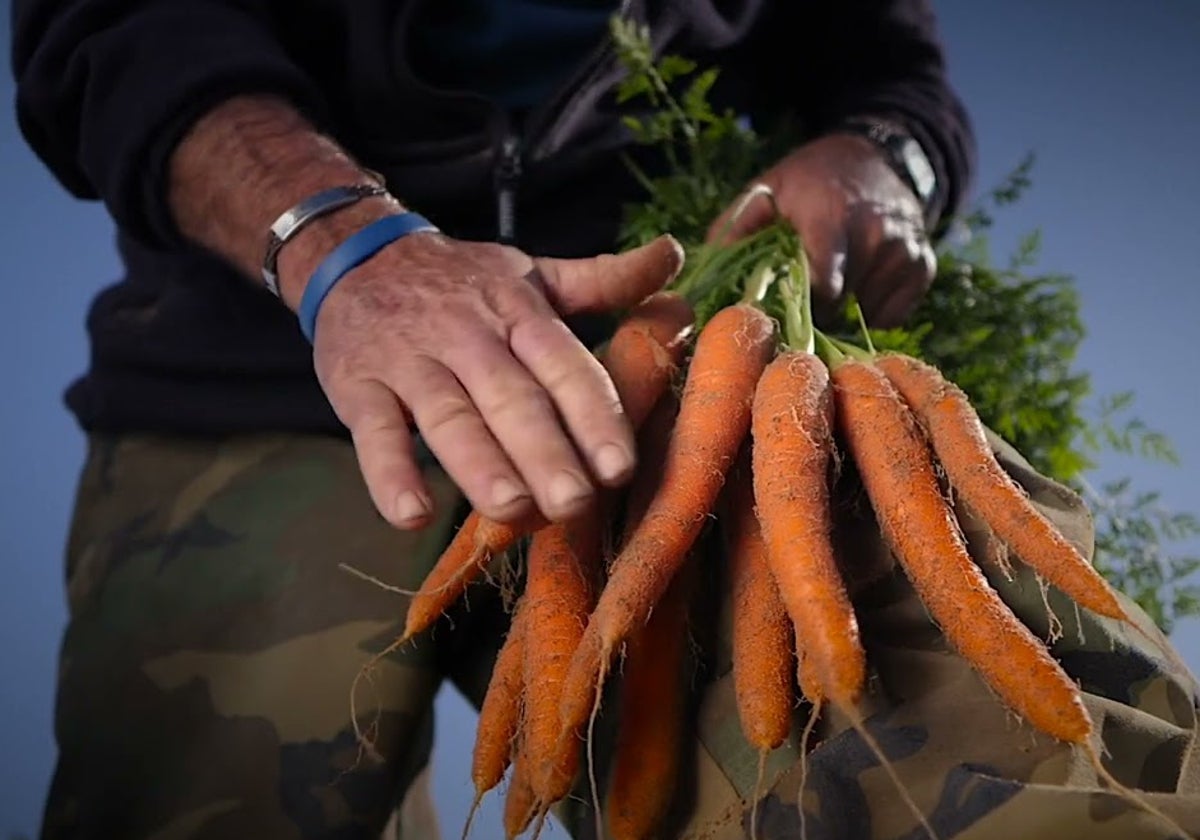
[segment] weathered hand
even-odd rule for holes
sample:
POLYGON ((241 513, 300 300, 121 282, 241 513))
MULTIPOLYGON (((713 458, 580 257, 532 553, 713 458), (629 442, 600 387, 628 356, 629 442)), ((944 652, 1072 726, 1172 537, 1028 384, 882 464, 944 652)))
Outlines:
POLYGON ((571 333, 559 316, 626 307, 663 287, 680 269, 683 254, 675 240, 665 236, 635 251, 580 260, 534 259, 515 249, 494 244, 454 240, 437 233, 416 233, 400 240, 345 276, 327 297, 316 323, 314 358, 317 375, 336 413, 352 434, 360 466, 375 504, 388 521, 404 529, 426 524, 432 506, 416 462, 410 421, 479 513, 508 522, 538 509, 548 519, 561 519, 582 509, 597 482, 611 486, 626 479, 634 467, 634 438, 609 377, 594 356, 571 333))
MULTIPOLYGON (((895 326, 911 313, 930 286, 936 270, 936 259, 927 237, 920 202, 867 139, 847 134, 832 134, 801 145, 764 173, 756 182, 766 184, 774 192, 779 208, 799 230, 811 263, 815 306, 818 316, 852 292, 857 297, 871 325, 895 326)), ((735 239, 769 223, 772 211, 768 201, 756 199, 728 229, 735 239)), ((710 227, 710 237, 720 236, 731 216, 732 207, 710 227)))

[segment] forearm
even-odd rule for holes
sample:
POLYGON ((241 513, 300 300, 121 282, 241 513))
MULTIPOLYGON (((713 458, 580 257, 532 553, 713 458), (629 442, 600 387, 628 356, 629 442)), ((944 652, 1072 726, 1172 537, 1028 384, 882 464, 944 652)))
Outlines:
MULTIPOLYGON (((285 101, 268 97, 243 96, 226 101, 206 114, 187 132, 170 158, 168 199, 176 225, 186 237, 225 258, 253 282, 262 283, 261 270, 270 226, 281 213, 316 192, 336 186, 367 183, 375 179, 332 140, 320 133, 285 101)), ((298 305, 304 282, 321 258, 354 231, 370 221, 402 208, 393 198, 382 196, 364 199, 311 222, 281 250, 278 265, 282 298, 294 310, 298 305)))

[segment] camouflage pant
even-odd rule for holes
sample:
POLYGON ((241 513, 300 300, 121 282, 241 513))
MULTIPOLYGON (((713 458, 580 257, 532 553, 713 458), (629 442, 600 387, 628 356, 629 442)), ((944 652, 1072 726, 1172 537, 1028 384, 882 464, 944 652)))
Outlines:
MULTIPOLYGON (((427 471, 442 517, 419 535, 395 532, 373 512, 348 444, 325 438, 277 435, 200 441, 148 437, 92 438, 67 552, 70 625, 63 641, 56 725, 60 756, 46 810, 43 838, 170 840, 221 838, 375 838, 403 799, 398 832, 406 840, 439 836, 421 777, 432 739, 432 699, 446 676, 478 705, 506 619, 499 600, 484 587, 431 637, 391 655, 377 672, 375 694, 360 692, 359 708, 383 707, 376 738, 383 762, 360 761, 349 719, 349 685, 363 663, 396 636, 406 601, 337 568, 342 562, 404 589, 415 588, 464 511, 456 489, 436 468, 427 471)), ((1097 787, 1093 769, 1080 754, 1035 734, 1015 720, 945 642, 870 533, 857 547, 865 567, 883 571, 862 584, 855 599, 874 672, 868 728, 940 838, 1137 840, 1172 836, 1165 825, 1097 787)), ((1193 833, 1200 833, 1200 765, 1194 752, 1198 688, 1164 644, 1071 609, 1051 593, 1049 602, 1065 627, 1053 650, 1081 685, 1107 750, 1107 767, 1193 833)), ((794 739, 771 755, 757 820, 760 838, 916 840, 924 835, 875 755, 836 715, 823 715, 805 767, 794 739)), ((697 693, 693 736, 673 818, 671 837, 744 838, 757 777, 757 756, 742 738, 734 711, 725 620, 708 620, 715 643, 697 693)), ((1074 497, 1029 471, 1012 452, 1005 464, 1077 543, 1090 545, 1090 520, 1074 497)), ((1010 583, 988 566, 1002 595, 1038 634, 1048 634, 1046 603, 1037 584, 1019 573, 1010 583)), ((559 816, 577 838, 594 836, 586 794, 562 807, 559 816)), ((600 767, 613 722, 601 720, 600 767)), ((474 837, 502 837, 497 826, 478 825, 474 837)), ((797 737, 809 709, 796 712, 797 737)))

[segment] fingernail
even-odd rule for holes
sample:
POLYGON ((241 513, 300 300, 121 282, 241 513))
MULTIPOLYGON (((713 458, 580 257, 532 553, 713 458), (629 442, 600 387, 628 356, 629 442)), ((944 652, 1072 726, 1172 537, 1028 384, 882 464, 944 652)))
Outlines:
POLYGON ((596 471, 599 478, 607 482, 613 482, 622 478, 633 467, 633 460, 629 452, 619 445, 611 443, 603 446, 598 450, 594 458, 596 471))
POLYGON ((432 504, 428 497, 413 491, 405 491, 397 498, 395 510, 397 519, 401 522, 407 522, 419 520, 428 516, 432 509, 432 504))
POLYGON ((499 507, 503 507, 529 495, 527 490, 509 478, 500 478, 493 483, 492 492, 492 503, 499 507))
POLYGON ((570 472, 563 471, 556 474, 551 481, 548 488, 548 496, 552 505, 557 508, 567 508, 571 507, 580 500, 590 495, 591 489, 582 479, 570 472))

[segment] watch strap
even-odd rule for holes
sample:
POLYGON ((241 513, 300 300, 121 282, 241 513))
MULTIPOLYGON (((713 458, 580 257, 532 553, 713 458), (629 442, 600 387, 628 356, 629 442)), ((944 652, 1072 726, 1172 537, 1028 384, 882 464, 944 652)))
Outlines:
POLYGON ((937 186, 936 174, 927 154, 916 139, 899 124, 885 119, 867 118, 852 118, 839 125, 839 131, 865 137, 880 149, 889 165, 918 198, 927 213, 933 201, 937 186))

